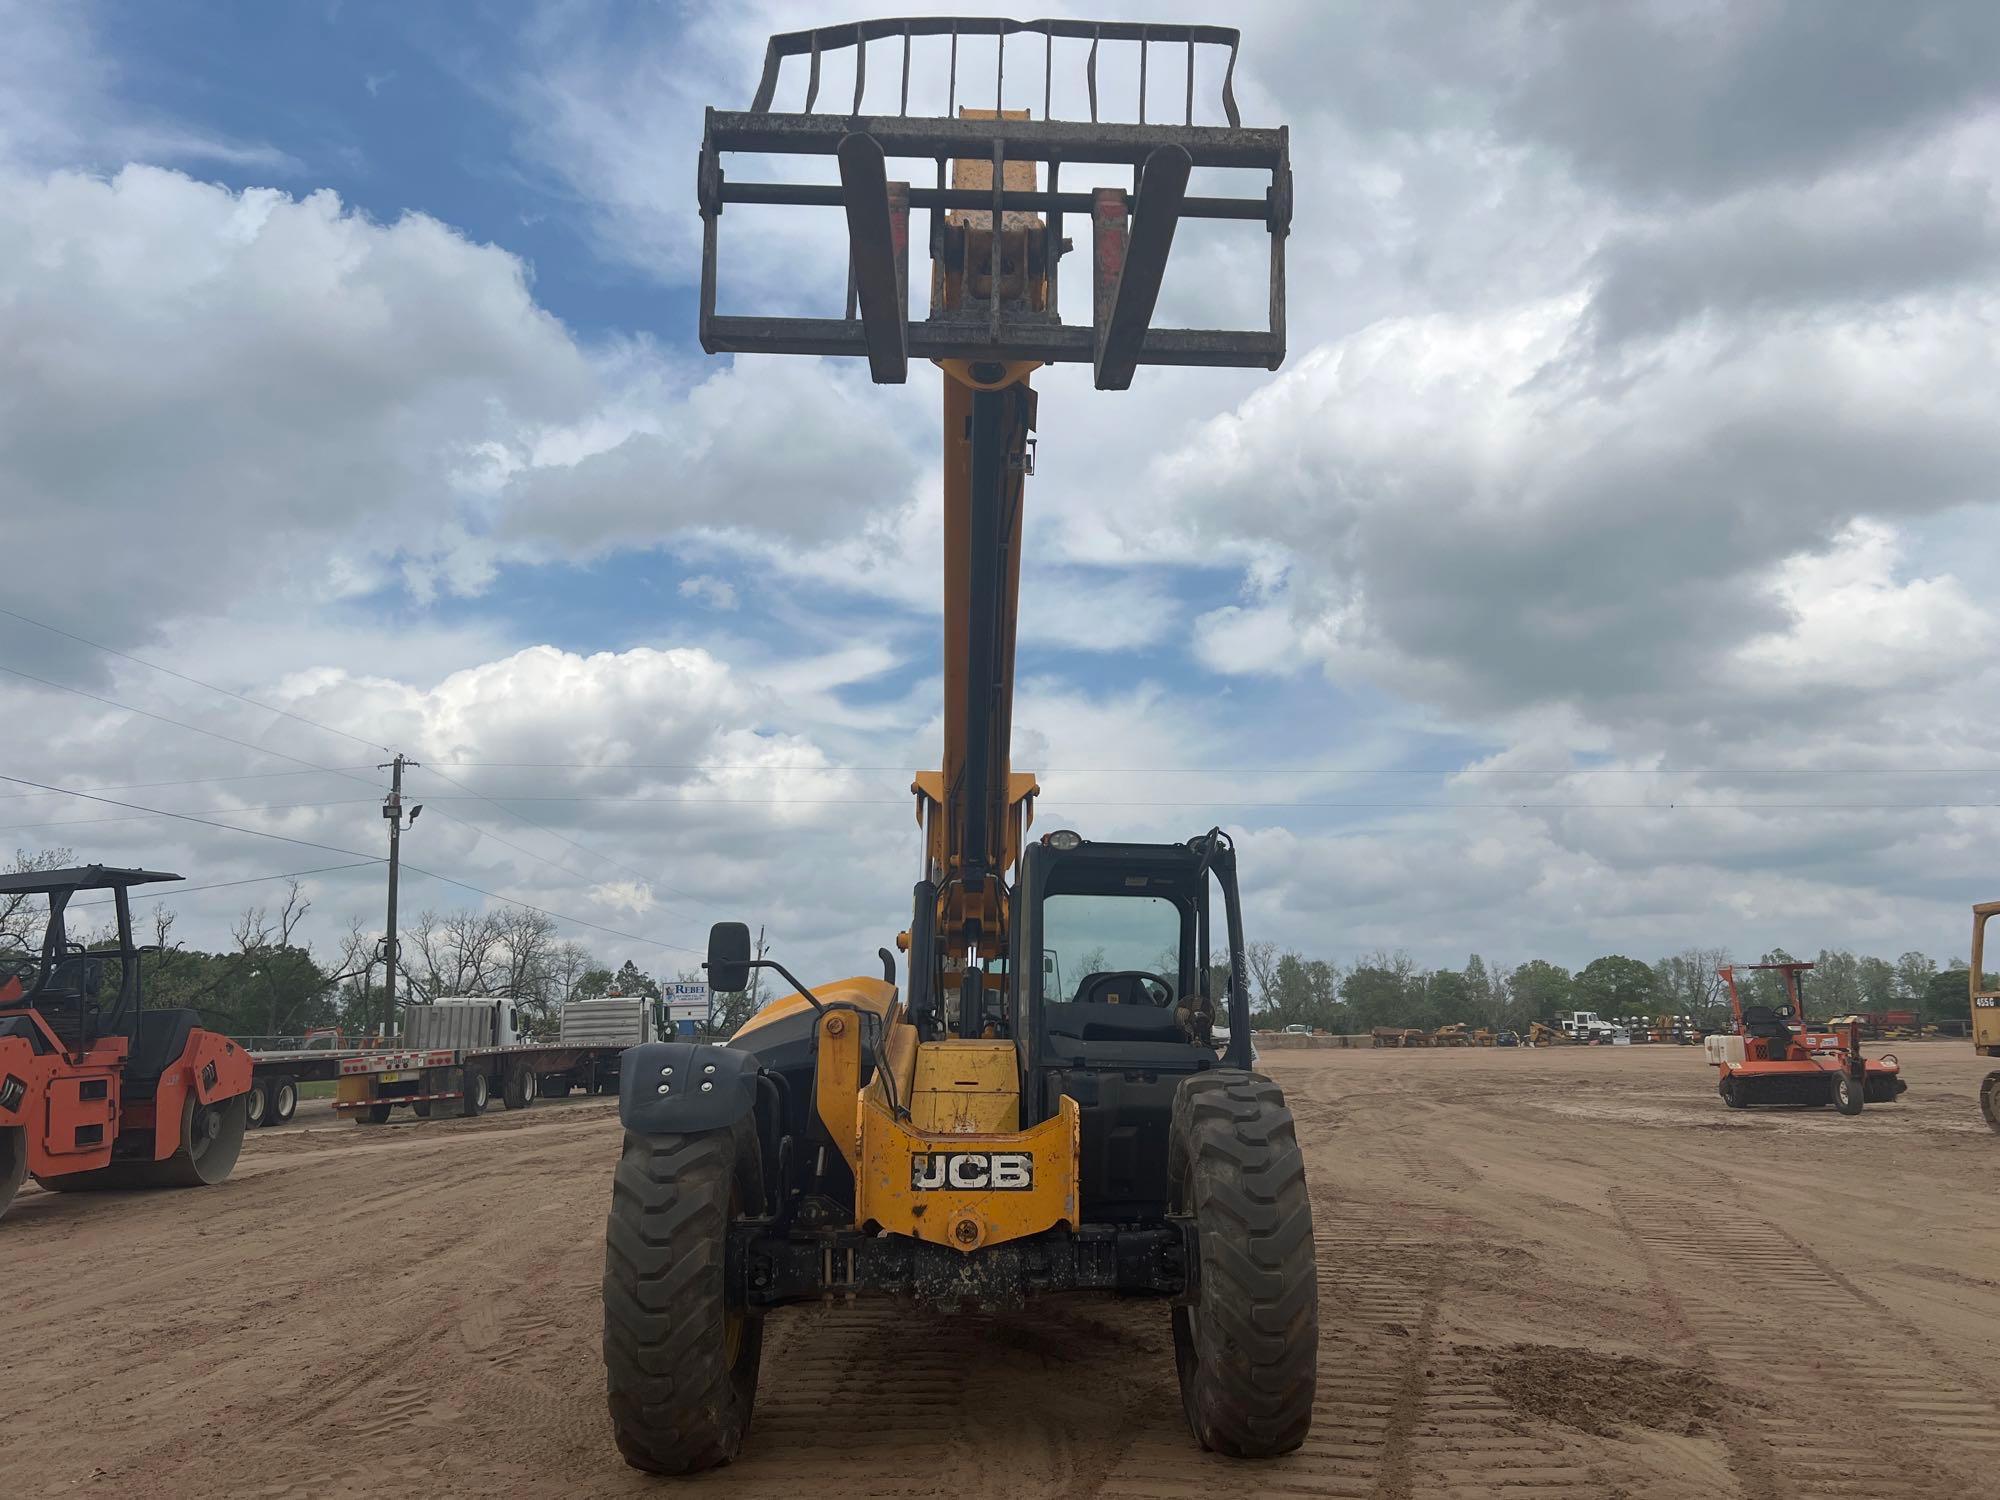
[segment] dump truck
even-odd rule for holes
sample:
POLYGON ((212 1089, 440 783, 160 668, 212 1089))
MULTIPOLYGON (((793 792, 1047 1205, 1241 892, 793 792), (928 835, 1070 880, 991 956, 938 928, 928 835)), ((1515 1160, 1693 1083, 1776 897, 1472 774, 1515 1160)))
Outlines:
POLYGON ((628 1464, 656 1473, 691 1473, 729 1461, 749 1429, 766 1311, 790 1303, 887 1296, 955 1312, 1072 1293, 1152 1298, 1171 1341, 1184 1415, 1196 1442, 1231 1457, 1266 1458, 1298 1448, 1311 1424, 1318 1357, 1316 1262, 1303 1160, 1281 1089, 1252 1068, 1249 983, 1235 841, 1218 826, 1166 844, 1099 838, 1070 827, 1030 836, 1038 780, 1010 763, 1025 480, 1036 468, 1034 370, 1050 362, 1088 365, 1097 390, 1124 390, 1146 365, 1277 367, 1284 355, 1284 250, 1292 197, 1286 131, 1242 125, 1232 90, 1235 30, 1191 25, 914 17, 866 21, 774 36, 749 110, 708 110, 696 182, 704 236, 698 330, 708 352, 864 358, 876 383, 904 383, 914 358, 941 368, 943 510, 943 760, 911 785, 923 856, 906 926, 865 973, 808 986, 774 956, 752 956, 747 923, 719 922, 710 935, 707 976, 717 992, 741 991, 761 968, 790 984, 722 1045, 665 1041, 631 1049, 620 1068, 622 1143, 606 1230, 602 1338, 613 1436, 628 1464), (844 318, 717 312, 730 204, 839 208, 845 220, 851 294, 844 318), (1253 227, 1268 327, 1231 330, 1152 326, 1177 224, 1197 217, 1253 227), (1134 77, 1186 60, 1184 119, 1105 120, 1100 82, 1115 52, 1134 77), (1090 322, 1064 322, 1057 276, 1077 217, 1087 224, 1090 322), (928 213, 928 317, 910 317, 911 214, 928 213), (1038 112, 1007 106, 1004 70, 1024 60, 1042 95, 1038 112), (832 157, 839 181, 792 181, 769 157, 832 157), (1213 197, 1188 192, 1193 169, 1253 182, 1254 191, 1213 197), (855 93, 817 106, 822 65, 837 54, 855 93), (1222 88, 1196 121, 1196 53, 1211 57, 1222 88), (893 178, 890 161, 935 168, 935 185, 893 178), (1088 70, 1055 86, 1057 47, 1088 70), (992 93, 969 98, 973 43, 992 93))

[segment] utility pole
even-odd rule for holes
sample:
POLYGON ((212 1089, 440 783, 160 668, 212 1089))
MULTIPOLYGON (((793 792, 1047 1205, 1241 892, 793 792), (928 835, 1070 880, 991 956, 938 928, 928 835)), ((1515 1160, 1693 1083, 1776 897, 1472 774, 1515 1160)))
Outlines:
MULTIPOLYGON (((391 762, 377 767, 392 770, 392 788, 384 803, 383 815, 389 824, 389 847, 386 933, 384 944, 386 963, 384 1023, 384 1039, 394 1034, 396 1023, 396 981, 399 963, 398 920, 397 916, 400 850, 400 835, 403 828, 402 779, 405 766, 421 766, 398 753, 391 762)), ((423 807, 419 803, 411 812, 409 821, 413 824, 423 807)))

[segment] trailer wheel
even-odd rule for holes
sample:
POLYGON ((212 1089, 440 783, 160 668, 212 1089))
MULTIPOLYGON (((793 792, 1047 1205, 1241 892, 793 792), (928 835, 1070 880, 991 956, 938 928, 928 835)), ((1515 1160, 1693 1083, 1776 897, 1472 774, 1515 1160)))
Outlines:
POLYGON ((433 1100, 423 1099, 411 1102, 412 1113, 419 1119, 427 1119, 431 1117, 433 1112, 433 1100))
POLYGON ((722 1129, 684 1135, 625 1134, 606 1231, 603 1344, 610 1413, 619 1450, 630 1466, 653 1474, 685 1474, 717 1467, 736 1456, 751 1419, 761 1354, 762 1319, 731 1295, 724 1265, 728 1227, 740 1212, 758 1163, 754 1130, 722 1129))
POLYGON ((246 1128, 259 1128, 269 1123, 270 1086, 268 1080, 254 1079, 246 1097, 246 1128))
POLYGON ((463 1074, 460 1105, 460 1115, 467 1117, 477 1116, 486 1109, 490 1095, 490 1083, 484 1071, 476 1068, 466 1068, 463 1074))
POLYGON ((0 1218, 4 1214, 27 1176, 27 1142, 25 1126, 0 1127, 0 1218))
POLYGON ((519 1110, 528 1108, 537 1095, 539 1083, 537 1076, 529 1065, 524 1062, 518 1064, 506 1074, 503 1087, 503 1104, 510 1110, 519 1110))
POLYGON ((292 1120, 295 1116, 299 1100, 298 1082, 290 1076, 281 1076, 271 1081, 269 1092, 269 1106, 267 1112, 267 1124, 282 1125, 292 1120))
POLYGON ((369 1104, 355 1111, 356 1124, 375 1125, 383 1125, 389 1122, 393 1108, 393 1104, 369 1104))
POLYGON ((1293 1120, 1279 1086, 1258 1075, 1218 1069, 1183 1081, 1176 1095, 1168 1144, 1175 1213, 1192 1215, 1200 1240, 1193 1301, 1172 1312, 1177 1371, 1186 1419, 1203 1448, 1241 1458, 1273 1457, 1299 1448, 1311 1425, 1318 1356, 1317 1271, 1308 1192, 1293 1120))
POLYGON ((1845 1071, 1836 1076, 1833 1088, 1832 1101, 1836 1110, 1843 1115, 1852 1116, 1862 1113, 1865 1101, 1865 1083, 1845 1071))

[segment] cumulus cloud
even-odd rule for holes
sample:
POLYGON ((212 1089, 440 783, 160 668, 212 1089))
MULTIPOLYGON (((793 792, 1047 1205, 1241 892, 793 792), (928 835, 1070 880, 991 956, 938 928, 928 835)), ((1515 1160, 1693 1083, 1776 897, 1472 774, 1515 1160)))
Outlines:
POLYGON ((734 585, 724 579, 704 574, 683 579, 678 586, 678 592, 683 596, 714 610, 727 611, 737 608, 737 593, 734 585))
MULTIPOLYGON (((1696 939, 1945 946, 1995 828, 1979 760, 1999 627, 1968 547, 1995 505, 1994 21, 1986 6, 1494 6, 1446 24, 1398 8, 1280 4, 1245 18, 1245 116, 1291 122, 1299 189, 1286 372, 1146 371, 1129 397, 1097 396, 1080 370, 1043 371, 1042 466, 1029 491, 1016 760, 1047 773, 1044 815, 1140 837, 1179 837, 1219 817, 1240 837, 1258 934, 1330 955, 1405 943, 1431 959, 1678 947, 1696 939), (1319 776, 1335 755, 1426 776, 1319 776)), ((68 19, 12 14, 0 85, 0 476, 14 552, 42 560, 93 536, 87 631, 363 736, 358 746, 21 627, 4 634, 7 661, 257 745, 263 756, 16 680, 0 687, 11 722, 35 724, 33 774, 71 786, 260 777, 130 794, 344 850, 380 847, 378 745, 408 748, 429 806, 411 860, 474 885, 692 947, 712 915, 766 919, 800 963, 847 966, 899 917, 915 858, 905 771, 936 756, 937 501, 934 385, 877 391, 859 367, 772 359, 719 363, 638 329, 583 339, 546 312, 523 260, 422 214, 377 223, 323 192, 218 187, 165 167, 295 169, 260 146, 122 108, 116 71, 68 19), (666 548, 683 596, 722 616, 752 576, 775 587, 698 642, 652 629, 560 650, 540 618, 472 608, 513 572, 598 564, 666 548)), ((495 85, 523 123, 518 164, 559 182, 603 259, 685 287, 696 269, 689 161, 703 104, 747 100, 767 33, 816 20, 808 6, 758 6, 674 19, 548 10, 495 85)), ((343 856, 180 823, 79 825, 93 852, 239 878, 343 856)), ((839 295, 838 240, 732 215, 742 296, 771 311, 839 295)), ((1173 314, 1234 313, 1263 270, 1190 236, 1169 278, 1173 314)), ((11 607, 78 626, 75 578, 41 565, 16 570, 11 607)), ((375 872, 313 875, 326 914, 379 906, 375 872)), ((21 830, 138 814, 23 797, 21 830)), ((218 932, 233 891, 196 898, 218 932)), ((440 884, 417 900, 484 900, 440 884)))

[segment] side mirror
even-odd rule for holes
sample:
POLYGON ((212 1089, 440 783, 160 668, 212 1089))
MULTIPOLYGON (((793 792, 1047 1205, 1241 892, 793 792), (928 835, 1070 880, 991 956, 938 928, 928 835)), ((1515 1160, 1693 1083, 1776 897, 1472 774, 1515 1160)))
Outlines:
POLYGON ((706 968, 711 991, 718 993, 740 993, 748 988, 751 966, 751 942, 748 925, 738 922, 723 922, 712 925, 709 938, 706 968))

